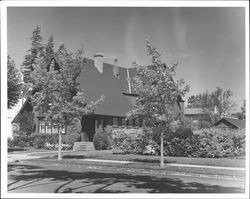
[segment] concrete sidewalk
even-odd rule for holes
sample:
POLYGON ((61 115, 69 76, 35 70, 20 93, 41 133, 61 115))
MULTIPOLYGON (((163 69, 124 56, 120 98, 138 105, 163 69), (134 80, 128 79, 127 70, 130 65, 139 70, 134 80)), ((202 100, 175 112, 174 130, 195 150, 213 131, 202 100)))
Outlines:
MULTIPOLYGON (((200 168, 217 169, 234 170, 239 170, 244 171, 245 169, 246 168, 240 167, 226 167, 216 166, 200 165, 183 164, 176 164, 170 163, 166 163, 167 166, 185 167, 191 167, 200 168)), ((109 160, 93 159, 82 159, 81 161, 98 162, 116 163, 121 164, 130 164, 134 163, 134 164, 138 162, 126 161, 109 160)))

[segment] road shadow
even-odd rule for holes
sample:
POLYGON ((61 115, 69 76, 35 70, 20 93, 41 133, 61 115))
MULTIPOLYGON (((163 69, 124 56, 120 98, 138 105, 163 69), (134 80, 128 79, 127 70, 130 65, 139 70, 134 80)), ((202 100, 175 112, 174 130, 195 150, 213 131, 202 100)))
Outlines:
POLYGON ((146 193, 243 193, 245 190, 235 187, 228 187, 192 182, 186 183, 178 178, 170 178, 166 176, 162 177, 158 177, 149 175, 142 175, 123 172, 115 171, 116 170, 107 172, 103 170, 93 171, 88 171, 84 170, 78 171, 73 171, 66 168, 63 170, 47 169, 37 166, 31 166, 27 165, 17 166, 8 166, 12 169, 8 176, 11 181, 8 185, 8 192, 14 191, 17 192, 23 188, 31 188, 37 186, 36 183, 43 180, 43 186, 45 179, 49 187, 52 182, 57 182, 57 185, 53 193, 88 193, 89 188, 91 188, 91 193, 125 193, 131 190, 136 190, 136 192, 146 193), (116 190, 112 188, 116 186, 116 190))
POLYGON ((21 151, 27 151, 27 149, 14 147, 8 147, 8 152, 12 152, 21 151))

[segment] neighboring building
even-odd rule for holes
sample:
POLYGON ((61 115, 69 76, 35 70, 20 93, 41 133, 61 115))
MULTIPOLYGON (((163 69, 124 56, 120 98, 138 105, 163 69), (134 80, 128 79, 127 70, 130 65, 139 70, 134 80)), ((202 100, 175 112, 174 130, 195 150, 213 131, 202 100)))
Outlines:
POLYGON ((236 118, 232 118, 224 117, 222 118, 213 125, 217 128, 224 129, 244 129, 245 127, 245 120, 241 120, 236 118))
POLYGON ((197 121, 203 118, 205 119, 208 115, 202 108, 185 108, 184 113, 186 117, 192 119, 193 121, 197 121))
MULTIPOLYGON (((80 88, 84 89, 85 96, 87 101, 96 101, 102 95, 106 96, 101 106, 97 108, 94 114, 86 115, 82 116, 81 124, 83 133, 81 137, 82 141, 92 141, 97 128, 103 128, 109 125, 114 127, 129 128, 137 128, 142 126, 142 121, 135 120, 126 120, 126 113, 130 111, 136 100, 137 95, 133 93, 130 84, 130 78, 135 75, 135 68, 127 68, 119 67, 116 58, 113 65, 109 64, 103 62, 101 54, 96 55, 94 60, 90 59, 86 59, 78 81, 80 88)), ((36 133, 58 133, 57 125, 43 120, 43 116, 36 113, 35 114, 34 128, 36 133)), ((18 123, 19 119, 23 111, 33 111, 33 109, 29 98, 28 98, 21 109, 12 122, 13 123, 18 123)), ((177 100, 176 107, 178 111, 184 112, 184 102, 180 96, 177 100)), ((52 64, 56 67, 60 66, 56 58, 52 58, 48 66, 52 64)))

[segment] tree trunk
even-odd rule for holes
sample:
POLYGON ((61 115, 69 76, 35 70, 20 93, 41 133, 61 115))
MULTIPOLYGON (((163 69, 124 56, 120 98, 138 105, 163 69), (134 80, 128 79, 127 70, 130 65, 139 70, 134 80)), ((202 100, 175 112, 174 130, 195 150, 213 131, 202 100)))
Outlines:
POLYGON ((59 141, 58 154, 58 160, 62 160, 62 154, 61 150, 62 140, 62 135, 60 130, 59 132, 59 141))
POLYGON ((163 146, 163 132, 161 132, 161 154, 160 167, 163 168, 164 168, 164 159, 163 146))

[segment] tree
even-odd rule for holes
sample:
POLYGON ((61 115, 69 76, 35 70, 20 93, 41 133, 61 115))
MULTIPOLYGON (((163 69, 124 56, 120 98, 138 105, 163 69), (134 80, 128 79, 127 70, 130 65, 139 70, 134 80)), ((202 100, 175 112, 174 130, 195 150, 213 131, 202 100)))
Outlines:
POLYGON ((141 118, 144 122, 144 126, 154 129, 154 132, 160 134, 161 152, 161 161, 160 166, 164 168, 163 151, 163 137, 173 131, 178 127, 178 122, 181 118, 180 112, 176 111, 175 105, 177 100, 179 96, 184 96, 189 88, 185 84, 184 80, 182 79, 175 81, 173 77, 176 75, 176 64, 169 66, 161 61, 160 54, 155 47, 151 46, 150 42, 147 37, 146 41, 147 51, 147 55, 151 57, 152 66, 142 66, 135 64, 136 68, 136 75, 132 79, 132 87, 135 93, 138 94, 135 107, 127 114, 127 118, 141 118))
POLYGON ((243 104, 241 108, 241 111, 242 113, 245 120, 246 108, 246 100, 243 100, 243 104))
POLYGON ((25 83, 31 82, 30 75, 30 74, 33 70, 33 68, 35 64, 35 60, 41 56, 43 56, 44 45, 42 43, 41 28, 40 26, 37 26, 33 32, 32 34, 31 41, 31 48, 26 52, 29 54, 26 54, 24 59, 25 59, 22 64, 21 67, 23 75, 24 76, 23 79, 25 83))
POLYGON ((14 61, 8 54, 7 63, 7 77, 8 97, 8 108, 12 108, 17 104, 19 99, 20 99, 21 89, 21 78, 20 74, 16 68, 15 65, 14 61))
POLYGON ((224 90, 220 87, 216 87, 216 90, 210 93, 206 92, 193 96, 189 97, 188 102, 188 107, 191 108, 202 108, 209 116, 209 122, 212 124, 216 122, 222 115, 226 115, 230 114, 230 112, 235 105, 235 104, 231 99, 231 98, 233 94, 231 90, 222 91, 224 90))
POLYGON ((47 62, 53 57, 54 53, 54 37, 51 35, 49 38, 47 43, 44 48, 44 57, 46 58, 46 62, 47 62))
POLYGON ((34 70, 31 74, 31 76, 34 81, 34 87, 37 91, 32 98, 32 102, 34 106, 34 110, 45 116, 45 120, 51 121, 53 123, 57 124, 59 131, 59 143, 58 160, 62 160, 61 153, 61 135, 62 129, 66 126, 70 125, 74 118, 79 118, 83 115, 93 112, 96 107, 102 102, 104 97, 102 95, 97 101, 93 102, 87 102, 84 96, 84 92, 77 87, 76 79, 80 75, 83 62, 83 49, 79 49, 75 54, 68 52, 64 45, 60 45, 57 55, 59 59, 60 63, 60 69, 55 68, 55 62, 51 62, 48 69, 45 57, 41 57, 34 66, 34 70))

